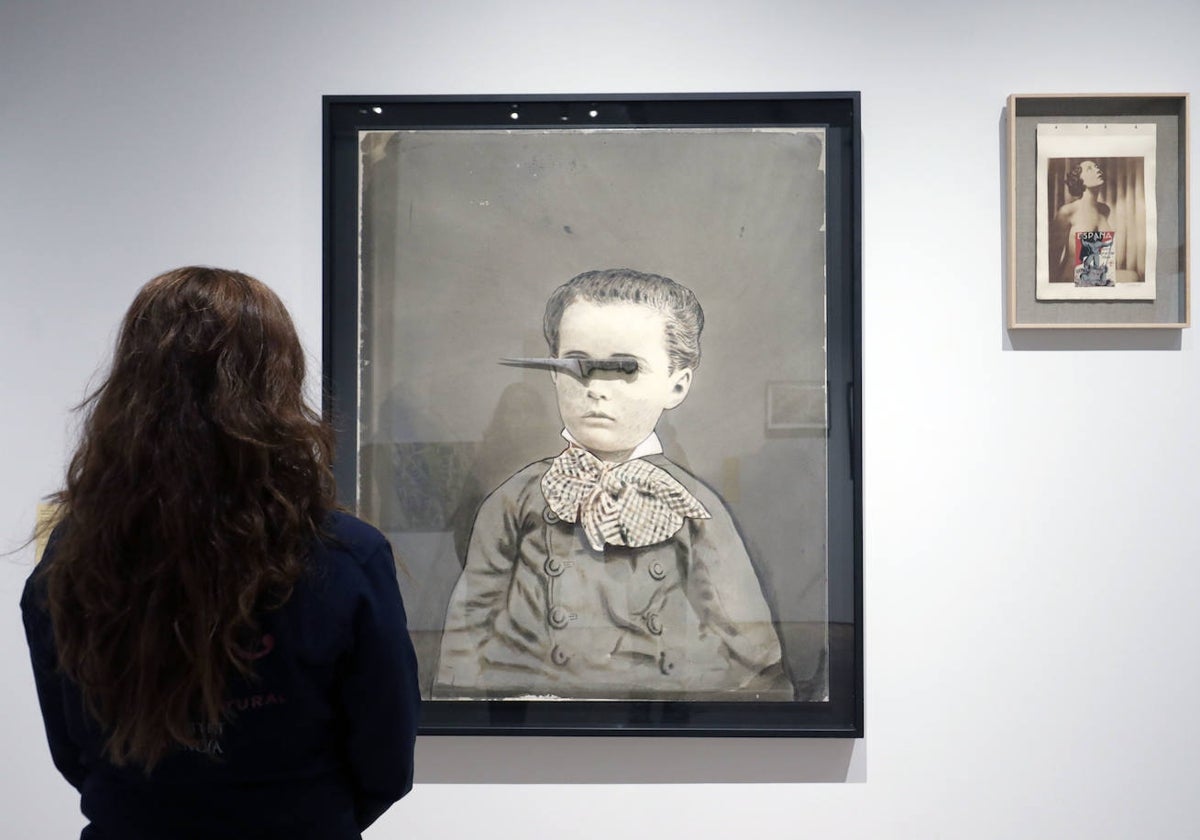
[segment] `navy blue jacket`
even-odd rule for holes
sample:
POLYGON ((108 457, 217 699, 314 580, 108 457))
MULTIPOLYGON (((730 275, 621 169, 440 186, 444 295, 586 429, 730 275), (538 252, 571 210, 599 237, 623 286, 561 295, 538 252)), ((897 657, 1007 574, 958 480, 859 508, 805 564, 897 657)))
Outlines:
MULTIPOLYGON (((260 617, 263 636, 254 660, 255 680, 232 679, 227 703, 234 715, 216 731, 200 731, 202 749, 170 753, 149 776, 136 767, 117 768, 102 757, 103 733, 83 709, 78 689, 58 672, 52 627, 44 606, 44 583, 36 571, 26 584, 21 603, 40 703, 54 764, 81 793, 81 809, 92 824, 83 830, 82 840, 178 840, 200 838, 345 840, 359 837, 362 830, 411 789, 419 697, 416 660, 407 627, 390 545, 376 529, 347 514, 333 513, 326 524, 327 538, 314 546, 306 573, 285 605, 260 617)), ((42 563, 53 563, 53 538, 42 563)))

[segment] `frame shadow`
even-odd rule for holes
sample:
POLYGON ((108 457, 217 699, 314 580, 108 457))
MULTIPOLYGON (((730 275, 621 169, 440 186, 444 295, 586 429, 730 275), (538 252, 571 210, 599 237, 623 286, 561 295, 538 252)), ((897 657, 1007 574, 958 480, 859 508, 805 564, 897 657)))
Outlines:
POLYGON ((518 738, 499 736, 425 736, 418 739, 416 763, 418 784, 557 784, 862 783, 866 781, 866 741, 844 738, 793 739, 789 738, 640 738, 588 737, 518 738))

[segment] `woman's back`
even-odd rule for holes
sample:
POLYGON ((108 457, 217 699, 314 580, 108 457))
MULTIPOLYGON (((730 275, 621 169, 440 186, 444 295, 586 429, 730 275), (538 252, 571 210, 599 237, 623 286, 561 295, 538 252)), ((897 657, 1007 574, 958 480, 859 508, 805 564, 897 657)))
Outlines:
POLYGON ((54 763, 81 792, 83 812, 92 822, 83 837, 353 837, 410 788, 417 707, 416 669, 390 548, 378 530, 334 511, 328 428, 302 403, 303 354, 283 304, 253 278, 216 269, 182 269, 152 280, 139 294, 124 322, 110 375, 92 397, 83 436, 59 498, 65 513, 21 601, 54 763))

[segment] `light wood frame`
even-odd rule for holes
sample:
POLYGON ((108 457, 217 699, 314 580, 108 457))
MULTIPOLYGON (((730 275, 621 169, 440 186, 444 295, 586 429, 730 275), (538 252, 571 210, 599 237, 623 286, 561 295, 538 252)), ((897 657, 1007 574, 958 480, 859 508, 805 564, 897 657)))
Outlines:
POLYGON ((1007 324, 1009 329, 1178 329, 1190 326, 1189 221, 1190 203, 1188 93, 1154 94, 1010 94, 1006 113, 1007 127, 1007 324), (1049 120, 1071 122, 1102 121, 1133 122, 1153 120, 1160 125, 1157 249, 1159 260, 1159 296, 1153 301, 1048 301, 1036 299, 1036 211, 1030 207, 1036 196, 1036 123, 1049 120))

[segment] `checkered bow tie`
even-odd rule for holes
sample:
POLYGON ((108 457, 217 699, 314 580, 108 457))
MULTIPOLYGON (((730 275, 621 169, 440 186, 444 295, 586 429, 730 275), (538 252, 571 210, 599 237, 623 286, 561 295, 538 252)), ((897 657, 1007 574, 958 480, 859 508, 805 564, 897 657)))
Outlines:
POLYGON ((541 481, 541 488, 550 509, 564 521, 581 524, 592 548, 601 552, 606 543, 619 546, 640 547, 656 544, 669 538, 681 528, 685 518, 708 519, 710 515, 700 502, 664 470, 644 460, 637 459, 618 464, 606 463, 583 448, 571 445, 555 459, 541 481))

